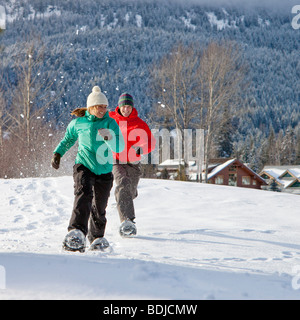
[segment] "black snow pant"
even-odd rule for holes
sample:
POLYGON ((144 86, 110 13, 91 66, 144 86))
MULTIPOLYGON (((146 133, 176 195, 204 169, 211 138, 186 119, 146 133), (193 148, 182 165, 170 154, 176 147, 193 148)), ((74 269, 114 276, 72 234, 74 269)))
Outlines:
POLYGON ((75 196, 72 214, 69 224, 68 230, 77 229, 81 230, 84 234, 88 236, 89 241, 91 242, 97 238, 104 236, 106 224, 106 209, 111 190, 113 183, 113 176, 111 172, 106 174, 97 175, 92 172, 82 164, 76 164, 73 169, 74 187, 74 194, 75 196))

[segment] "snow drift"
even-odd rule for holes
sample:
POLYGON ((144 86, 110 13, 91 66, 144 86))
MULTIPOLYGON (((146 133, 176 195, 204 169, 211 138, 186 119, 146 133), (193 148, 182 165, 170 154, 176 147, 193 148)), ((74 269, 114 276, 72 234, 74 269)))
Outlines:
POLYGON ((119 221, 113 191, 108 206, 106 236, 112 247, 111 253, 96 253, 87 251, 83 254, 64 252, 61 247, 71 213, 73 201, 73 177, 66 176, 55 178, 36 178, 0 180, 0 283, 0 299, 300 299, 300 291, 298 283, 300 271, 300 221, 299 217, 300 197, 295 195, 231 187, 172 181, 142 179, 138 189, 139 197, 135 200, 138 234, 135 238, 123 239, 118 234, 119 221))

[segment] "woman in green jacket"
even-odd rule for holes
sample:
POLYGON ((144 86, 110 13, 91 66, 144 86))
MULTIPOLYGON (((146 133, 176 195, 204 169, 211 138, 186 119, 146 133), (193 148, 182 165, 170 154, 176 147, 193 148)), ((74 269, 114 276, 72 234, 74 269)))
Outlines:
POLYGON ((64 250, 85 252, 85 239, 87 235, 91 244, 90 250, 104 250, 110 245, 104 237, 106 222, 106 208, 113 182, 112 168, 113 162, 112 151, 117 152, 121 152, 124 148, 124 140, 119 128, 115 120, 109 117, 107 110, 108 102, 106 97, 101 91, 99 87, 95 86, 87 99, 87 108, 79 108, 74 110, 71 114, 79 117, 72 120, 68 126, 64 137, 54 151, 52 162, 52 166, 58 170, 61 157, 73 146, 77 140, 79 141, 77 154, 73 171, 75 200, 71 217, 68 228, 68 233, 64 239, 63 246, 64 250))

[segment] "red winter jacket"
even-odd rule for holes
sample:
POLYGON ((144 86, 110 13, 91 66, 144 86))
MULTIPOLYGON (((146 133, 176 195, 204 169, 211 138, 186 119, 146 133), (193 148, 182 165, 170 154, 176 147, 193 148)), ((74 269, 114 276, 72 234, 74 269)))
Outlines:
POLYGON ((141 154, 147 154, 154 150, 156 141, 150 129, 147 124, 143 120, 138 117, 138 112, 134 107, 129 117, 123 117, 120 112, 118 105, 115 111, 109 112, 109 116, 114 119, 115 119, 119 126, 123 135, 125 142, 125 146, 124 150, 120 153, 113 153, 113 157, 123 163, 134 162, 141 160, 141 156, 137 154, 135 149, 140 148, 141 150, 141 154))

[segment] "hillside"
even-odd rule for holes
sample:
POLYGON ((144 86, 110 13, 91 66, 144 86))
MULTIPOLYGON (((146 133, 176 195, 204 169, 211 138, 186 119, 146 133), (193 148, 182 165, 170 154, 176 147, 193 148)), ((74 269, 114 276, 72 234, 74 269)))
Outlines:
POLYGON ((257 128, 262 135, 268 135, 271 126, 277 132, 290 126, 294 128, 298 125, 300 117, 299 104, 299 85, 300 69, 299 54, 300 46, 299 33, 291 27, 291 5, 287 4, 279 8, 274 4, 265 7, 261 5, 250 7, 239 4, 210 4, 194 1, 126 1, 122 0, 110 1, 82 0, 66 1, 54 0, 14 1, 0 0, 0 4, 5 5, 7 16, 7 29, 1 41, 5 48, 2 68, 6 74, 4 87, 14 82, 16 78, 13 59, 18 45, 34 36, 39 36, 48 49, 47 54, 50 60, 45 62, 45 72, 52 73, 57 78, 56 91, 64 90, 51 111, 53 116, 60 114, 61 109, 67 110, 60 120, 64 121, 68 120, 68 112, 75 107, 84 105, 86 97, 90 89, 97 81, 107 93, 112 107, 116 106, 118 97, 121 92, 128 90, 134 95, 142 116, 146 117, 153 103, 149 89, 149 69, 155 63, 179 41, 189 44, 196 44, 202 47, 212 40, 232 40, 237 42, 244 51, 245 59, 249 65, 248 81, 250 85, 241 107, 246 111, 237 124, 238 130, 237 140, 250 133, 259 140, 257 128), (59 67, 53 65, 55 60, 59 61, 59 67))
MULTIPOLYGON (((228 157, 239 158, 257 172, 261 171, 265 165, 298 165, 300 161, 300 43, 299 30, 294 29, 291 23, 295 14, 291 13, 293 0, 284 1, 258 0, 247 4, 238 0, 216 0, 212 2, 205 0, 142 0, 46 0, 0 0, 6 11, 6 30, 0 35, 0 178, 12 178, 53 175, 49 163, 54 149, 62 137, 71 118, 70 111, 77 107, 85 106, 87 96, 95 84, 99 85, 107 96, 110 111, 116 107, 119 95, 128 90, 134 97, 135 105, 140 115, 152 128, 158 124, 151 123, 150 113, 159 102, 151 90, 150 70, 180 41, 187 46, 191 45, 203 51, 210 42, 235 41, 239 47, 246 65, 246 87, 242 91, 238 106, 233 112, 220 112, 226 124, 214 132, 211 158, 228 157), (28 54, 28 46, 33 42, 36 49, 46 48, 40 64, 32 72, 35 83, 24 93, 24 75, 21 71, 23 64, 28 67, 31 57, 39 53, 28 54), (53 86, 49 90, 47 79, 53 86), (27 136, 27 149, 24 143, 27 136)), ((202 119, 199 105, 193 113, 196 118, 188 125, 198 128, 202 119)), ((160 129, 166 124, 166 119, 161 119, 160 129)))
POLYGON ((73 182, 71 176, 52 178, 36 178, 0 180, 0 266, 0 299, 188 299, 300 299, 298 280, 299 276, 300 254, 299 217, 300 197, 288 194, 239 188, 182 182, 142 179, 139 188, 139 196, 136 200, 138 234, 136 238, 122 239, 118 233, 119 223, 113 193, 108 204, 107 215, 108 221, 106 235, 113 249, 108 253, 69 253, 61 251, 61 244, 66 232, 73 201, 73 182))

